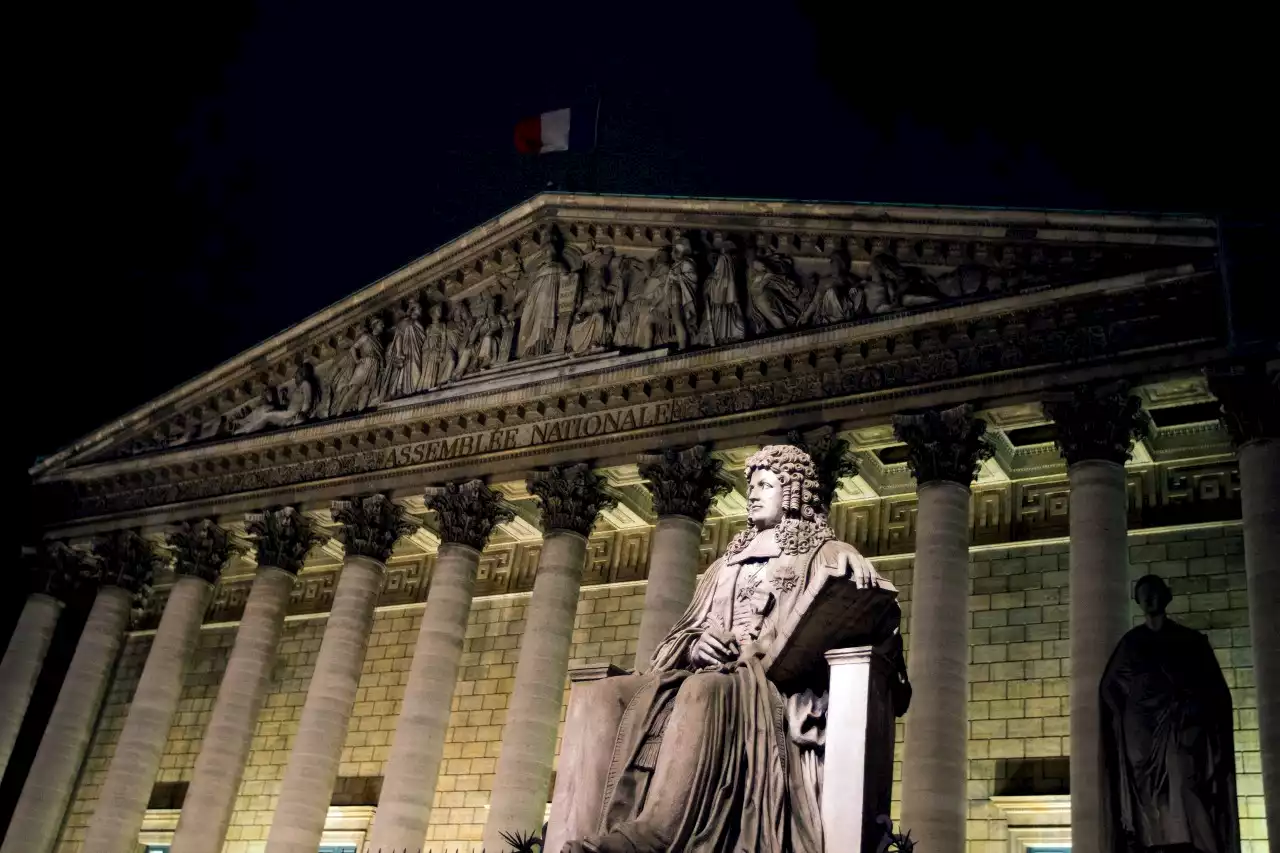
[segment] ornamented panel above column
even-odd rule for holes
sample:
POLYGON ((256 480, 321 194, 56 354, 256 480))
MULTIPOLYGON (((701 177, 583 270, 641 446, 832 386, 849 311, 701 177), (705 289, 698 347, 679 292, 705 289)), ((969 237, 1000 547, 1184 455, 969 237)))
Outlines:
POLYGON ((1269 371, 1259 362, 1251 362, 1229 368, 1205 371, 1210 390, 1220 402, 1223 421, 1237 446, 1259 439, 1280 437, 1280 371, 1269 371))
POLYGON ((986 423, 974 416, 973 407, 967 404, 946 409, 933 409, 911 414, 895 415, 891 418, 895 435, 908 446, 908 464, 918 484, 922 485, 936 481, 951 481, 968 487, 975 477, 980 463, 993 455, 994 450, 985 435, 986 423))
POLYGON ((335 521, 340 525, 338 537, 345 547, 347 556, 364 556, 385 564, 399 538, 417 530, 417 525, 406 518, 404 508, 383 494, 377 493, 348 500, 332 502, 332 513, 335 521))
POLYGON ((163 567, 164 562, 151 543, 133 530, 121 530, 96 540, 94 544, 94 579, 101 585, 117 586, 133 594, 137 599, 148 594, 156 572, 163 567))
POLYGON ((314 547, 326 541, 327 537, 315 530, 311 520, 292 507, 283 507, 278 509, 246 514, 246 528, 257 549, 257 565, 276 567, 295 575, 300 572, 307 556, 314 547))
POLYGON ((554 467, 543 471, 532 472, 528 481, 528 490, 537 498, 542 510, 542 526, 544 531, 567 530, 588 537, 599 512, 616 506, 616 500, 604 490, 605 480, 595 474, 586 463, 554 467))
POLYGON ((169 534, 168 542, 175 552, 175 570, 178 574, 194 576, 211 583, 217 582, 225 565, 239 550, 229 534, 210 519, 204 519, 193 525, 184 522, 176 532, 169 534))
POLYGON ((705 446, 696 445, 682 450, 667 449, 658 454, 643 454, 638 459, 640 475, 647 480, 654 503, 654 509, 658 517, 676 515, 684 516, 703 523, 715 498, 728 492, 732 484, 720 474, 724 463, 710 454, 705 446))
POLYGON ((441 487, 432 487, 425 490, 426 507, 436 513, 440 523, 441 542, 462 544, 479 550, 483 549, 493 529, 497 524, 511 520, 514 516, 513 512, 504 502, 501 494, 490 489, 480 480, 448 483, 441 487))
POLYGON ((1071 391, 1049 396, 1044 403, 1045 410, 1057 426, 1057 441, 1061 454, 1070 465, 1087 460, 1101 460, 1123 464, 1130 458, 1134 442, 1143 439, 1150 431, 1150 418, 1142 408, 1140 398, 1130 395, 1127 383, 1115 382, 1079 386, 1071 391))
POLYGON ((30 588, 33 593, 42 593, 66 602, 86 576, 90 576, 95 573, 87 555, 77 551, 59 540, 41 542, 33 568, 30 588))

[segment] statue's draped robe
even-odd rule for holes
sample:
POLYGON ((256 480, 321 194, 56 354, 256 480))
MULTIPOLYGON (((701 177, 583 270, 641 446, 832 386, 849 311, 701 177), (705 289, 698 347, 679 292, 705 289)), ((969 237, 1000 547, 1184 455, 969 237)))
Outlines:
MULTIPOLYGON (((655 652, 649 672, 633 677, 642 683, 623 715, 611 762, 598 835, 590 840, 604 852, 689 851, 696 853, 778 852, 821 853, 822 838, 819 808, 826 706, 825 661, 811 684, 790 685, 786 694, 766 677, 758 653, 771 649, 776 629, 809 585, 838 570, 840 552, 848 551, 856 562, 864 559, 851 546, 829 539, 800 554, 784 554, 772 530, 763 532, 739 553, 716 562, 705 574, 686 613, 655 652), (692 672, 689 651, 707 626, 714 623, 733 632, 743 650, 739 661, 692 672)), ((571 841, 568 850, 584 849, 571 841)))
POLYGON ((542 355, 551 352, 555 338, 558 313, 559 288, 565 269, 556 261, 548 260, 539 267, 530 284, 524 302, 520 323, 517 348, 519 356, 542 355))
POLYGON ((703 324, 698 341, 702 345, 713 346, 742 340, 745 336, 744 319, 738 297, 732 262, 729 255, 722 252, 717 256, 715 265, 704 286, 705 311, 703 324))
POLYGON ((1108 824, 1114 831, 1108 853, 1128 853, 1132 841, 1147 849, 1188 844, 1201 853, 1239 853, 1237 808, 1234 776, 1233 725, 1230 693, 1208 640, 1199 632, 1167 620, 1157 632, 1143 625, 1129 631, 1115 649, 1101 682, 1102 727, 1108 824))
POLYGON ((421 390, 423 349, 426 335, 421 323, 411 316, 406 316, 397 324, 392 341, 386 352, 386 361, 384 367, 385 377, 382 390, 382 399, 392 399, 412 394, 421 390))

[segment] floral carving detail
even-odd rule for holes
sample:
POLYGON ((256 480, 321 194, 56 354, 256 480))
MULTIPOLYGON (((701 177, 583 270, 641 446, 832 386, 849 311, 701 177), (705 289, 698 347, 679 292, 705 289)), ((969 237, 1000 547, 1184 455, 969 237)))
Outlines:
POLYGON ((1222 420, 1237 447, 1256 439, 1280 437, 1280 371, 1269 373, 1257 362, 1224 369, 1205 371, 1210 389, 1221 405, 1222 420))
POLYGON ((908 446, 908 464, 919 486, 936 481, 956 482, 967 487, 973 482, 980 462, 993 456, 993 447, 985 435, 986 423, 973 415, 973 407, 967 404, 946 409, 932 409, 912 414, 895 415, 891 417, 895 435, 908 446))
POLYGON ((554 467, 544 471, 533 472, 528 479, 528 489, 538 500, 542 510, 542 524, 544 531, 567 530, 588 537, 600 511, 614 507, 617 501, 603 490, 604 480, 595 474, 586 463, 578 463, 573 465, 554 467))
POLYGON ((35 563, 32 567, 30 588, 33 593, 43 593, 64 602, 68 601, 83 579, 94 576, 94 569, 87 555, 68 546, 64 541, 48 540, 40 544, 35 563))
POLYGON ((194 576, 211 583, 216 583, 227 562, 238 553, 239 549, 226 531, 210 519, 204 519, 194 525, 184 522, 177 531, 168 535, 168 543, 175 552, 174 568, 178 574, 194 576))
POLYGON ((296 576, 301 569, 308 554, 316 546, 326 541, 327 537, 317 532, 309 519, 292 507, 284 507, 246 515, 246 530, 255 542, 259 567, 267 566, 279 568, 296 576))
POLYGON ((832 502, 841 479, 856 476, 858 472, 857 460, 849 454, 849 442, 843 439, 829 425, 819 429, 803 434, 794 430, 787 433, 786 442, 806 452, 813 461, 818 478, 815 490, 822 505, 829 508, 832 502))
POLYGON ((490 489, 480 480, 448 483, 441 487, 432 487, 425 490, 426 505, 439 519, 442 542, 463 544, 478 550, 483 549, 494 526, 512 519, 514 515, 510 508, 506 506, 500 494, 490 489))
POLYGON ((1103 460, 1121 464, 1130 459, 1133 443, 1149 433, 1150 419, 1137 397, 1128 394, 1128 386, 1124 383, 1080 385, 1070 392, 1053 396, 1045 400, 1044 409, 1057 425, 1057 442, 1062 456, 1071 464, 1086 460, 1103 460))
POLYGON ((117 586, 133 595, 135 604, 139 604, 149 595, 155 572, 163 567, 164 561, 151 543, 134 530, 116 531, 94 542, 93 551, 95 559, 90 577, 102 586, 117 586))
POLYGON ((417 530, 418 526, 406 518, 404 508, 390 499, 387 495, 377 493, 348 501, 334 501, 332 507, 333 518, 340 526, 338 537, 345 547, 347 556, 363 556, 385 563, 399 538, 417 530))
POLYGON ((644 454, 639 457, 639 472, 648 482, 657 516, 679 515, 703 522, 715 498, 728 492, 732 485, 720 474, 724 463, 713 455, 701 444, 683 450, 667 449, 658 454, 644 454))

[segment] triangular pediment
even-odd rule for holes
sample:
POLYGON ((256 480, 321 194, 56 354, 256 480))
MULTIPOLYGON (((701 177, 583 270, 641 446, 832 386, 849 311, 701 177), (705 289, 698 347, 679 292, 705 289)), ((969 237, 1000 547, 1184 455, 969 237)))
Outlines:
POLYGON ((271 453, 272 437, 314 438, 314 453, 325 454, 325 442, 343 441, 325 426, 349 423, 377 446, 382 430, 409 429, 407 412, 439 413, 450 403, 485 396, 516 400, 528 389, 568 377, 641 369, 653 359, 722 348, 736 353, 751 343, 804 331, 876 323, 1088 282, 1213 266, 1214 224, 1204 218, 805 203, 542 194, 491 220, 222 365, 86 436, 31 469, 37 481, 80 469, 110 470, 183 454, 183 466, 227 466, 214 452, 187 458, 190 449, 226 447, 242 454, 271 453))

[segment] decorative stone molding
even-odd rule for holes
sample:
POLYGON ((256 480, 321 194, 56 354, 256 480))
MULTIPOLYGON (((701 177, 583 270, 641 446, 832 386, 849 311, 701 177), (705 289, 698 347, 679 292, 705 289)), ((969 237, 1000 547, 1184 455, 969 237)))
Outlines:
POLYGON ((194 525, 184 522, 176 532, 169 534, 168 543, 175 552, 174 568, 178 574, 194 576, 213 584, 217 582, 225 565, 239 551, 229 534, 210 519, 204 519, 194 525))
POLYGON ((891 418, 895 435, 908 446, 908 465, 919 485, 937 481, 955 482, 967 487, 972 483, 981 461, 991 457, 995 451, 985 434, 986 423, 974 417, 972 406, 966 404, 946 409, 932 409, 912 414, 895 415, 891 418))
POLYGON ((528 490, 537 498, 542 510, 542 526, 545 531, 566 530, 589 537, 599 511, 616 506, 616 500, 604 491, 605 480, 595 474, 586 463, 554 467, 545 470, 532 472, 528 480, 528 490))
POLYGON ((1258 361, 1220 369, 1205 371, 1210 390, 1221 404, 1222 419, 1237 446, 1259 439, 1280 437, 1280 371, 1270 371, 1258 361))
POLYGON ((804 450, 813 461, 819 476, 818 494, 822 505, 830 509, 841 479, 858 475, 857 460, 849 454, 849 442, 840 438, 832 427, 824 426, 816 430, 805 433, 794 431, 787 432, 786 442, 804 450))
POLYGON ((33 569, 30 587, 31 592, 45 594, 65 603, 85 577, 94 573, 88 556, 69 547, 66 543, 50 539, 40 544, 33 569))
POLYGON ((93 547, 94 561, 93 579, 101 586, 117 586, 133 594, 135 599, 149 595, 155 572, 163 567, 164 561, 151 543, 134 530, 121 530, 96 540, 93 547))
POLYGON ((1122 464, 1130 459, 1134 442, 1142 439, 1150 432, 1151 422, 1138 397, 1130 394, 1127 382, 1080 385, 1071 391, 1048 396, 1044 402, 1045 411, 1057 425, 1057 441, 1061 454, 1070 465, 1087 460, 1102 460, 1122 464))
POLYGON ((658 516, 681 515, 702 523, 715 499, 729 491, 732 484, 721 475, 723 463, 720 459, 713 457, 704 445, 696 445, 682 450, 666 449, 658 454, 643 454, 638 459, 639 474, 646 479, 653 498, 654 510, 658 516))
POLYGON ((326 541, 327 537, 314 530, 311 520, 292 507, 283 507, 278 509, 246 514, 246 528, 256 547, 258 565, 276 567, 295 575, 301 570, 307 556, 313 547, 326 541))
POLYGON ((417 530, 418 525, 406 519, 404 507, 394 502, 385 494, 376 493, 351 500, 333 501, 332 512, 334 519, 340 526, 338 537, 343 544, 347 555, 368 557, 385 564, 399 538, 417 530))
POLYGON ((462 544, 479 550, 483 549, 493 529, 497 524, 511 520, 515 514, 504 502, 501 494, 488 488, 482 480, 469 480, 461 482, 451 482, 439 487, 430 487, 425 490, 425 500, 427 508, 435 512, 440 523, 440 542, 462 544))

